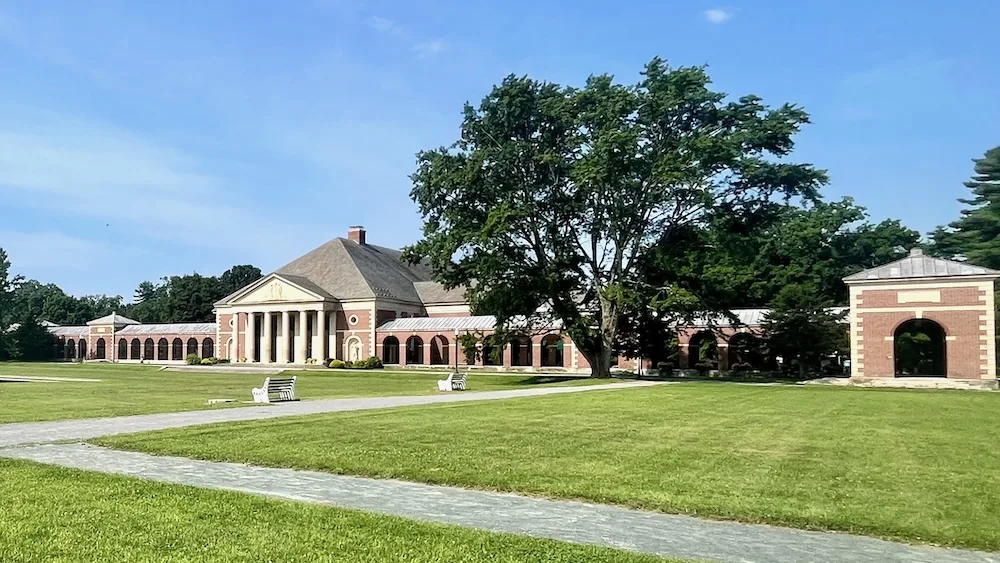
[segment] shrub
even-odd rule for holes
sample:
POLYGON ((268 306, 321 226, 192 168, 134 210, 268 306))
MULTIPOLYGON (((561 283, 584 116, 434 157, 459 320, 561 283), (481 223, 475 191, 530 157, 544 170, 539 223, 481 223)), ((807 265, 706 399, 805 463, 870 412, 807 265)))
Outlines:
POLYGON ((365 360, 357 362, 354 367, 361 369, 382 369, 383 367, 382 361, 378 357, 372 356, 365 360))
POLYGON ((205 358, 200 360, 200 364, 203 365, 213 365, 211 358, 205 358))
POLYGON ((355 367, 353 362, 351 361, 347 361, 345 362, 344 363, 344 367, 350 369, 355 367))
POLYGON ((313 365, 317 363, 317 360, 314 358, 308 358, 305 360, 305 364, 308 365, 313 365))
POLYGON ((197 354, 193 353, 187 355, 186 360, 187 365, 197 365, 201 363, 201 359, 197 354))
POLYGON ((741 373, 752 371, 753 367, 750 363, 736 363, 731 366, 731 370, 734 372, 741 373))
POLYGON ((658 362, 656 367, 660 375, 667 375, 672 374, 673 370, 673 364, 669 362, 658 362))
POLYGON ((342 369, 346 367, 346 363, 340 360, 334 359, 329 362, 328 367, 334 369, 342 369))

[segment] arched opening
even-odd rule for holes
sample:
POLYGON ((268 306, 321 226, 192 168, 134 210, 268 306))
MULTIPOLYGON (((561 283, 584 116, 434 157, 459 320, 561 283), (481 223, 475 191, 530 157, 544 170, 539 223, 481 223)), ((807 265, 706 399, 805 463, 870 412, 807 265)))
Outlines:
POLYGON ((172 342, 172 360, 180 360, 184 359, 184 345, 183 341, 179 338, 175 338, 172 342))
POLYGON ((352 336, 345 342, 346 356, 349 362, 358 362, 362 360, 362 340, 356 336, 352 336))
POLYGON ((430 352, 430 365, 449 365, 450 361, 449 346, 448 340, 443 335, 438 335, 433 337, 430 343, 431 347, 430 352))
POLYGON ((419 336, 414 335, 408 338, 406 342, 406 364, 424 364, 423 341, 419 336))
POLYGON ((104 338, 97 338, 96 345, 95 358, 102 360, 106 359, 107 352, 106 347, 106 342, 104 338))
POLYGON ((532 366, 532 344, 530 338, 526 337, 516 337, 511 340, 511 365, 515 367, 528 367, 532 366))
POLYGON ((76 341, 73 339, 69 339, 66 343, 65 357, 68 359, 76 359, 76 341))
POLYGON ((143 360, 153 360, 155 352, 155 343, 151 338, 147 338, 143 344, 143 360))
POLYGON ((131 341, 131 350, 130 359, 135 360, 141 359, 142 345, 139 339, 136 338, 131 341))
POLYGON ((688 369, 695 369, 703 368, 713 369, 717 369, 718 365, 718 348, 716 336, 712 331, 704 330, 697 333, 689 340, 688 351, 688 369))
POLYGON ((187 344, 187 355, 192 355, 190 354, 198 355, 199 352, 198 347, 199 347, 198 342, 194 337, 188 339, 187 344))
POLYGON ((202 358, 211 358, 215 356, 215 351, 214 342, 212 338, 205 338, 202 343, 202 358))
POLYGON ((894 353, 895 375, 911 377, 916 376, 935 376, 942 377, 947 375, 946 348, 946 335, 942 325, 930 319, 912 319, 901 323, 894 333, 894 353))
POLYGON ((729 363, 729 369, 736 371, 743 371, 762 370, 765 366, 765 356, 763 350, 763 344, 760 338, 753 334, 749 333, 738 333, 729 339, 728 355, 729 363))
POLYGON ((399 364, 399 342, 397 338, 393 336, 389 336, 384 339, 382 344, 383 350, 382 358, 383 364, 390 365, 394 365, 399 364))
POLYGON ((493 335, 489 335, 483 338, 482 356, 483 366, 502 366, 503 360, 502 356, 503 352, 503 348, 496 345, 496 339, 493 335))
POLYGON ((124 360, 128 359, 128 341, 125 339, 119 339, 118 344, 118 351, 117 358, 120 360, 124 360))
POLYGON ((564 362, 564 343, 561 337, 557 335, 547 335, 542 339, 541 346, 541 367, 565 367, 564 362))
POLYGON ((169 342, 164 338, 160 338, 157 344, 157 361, 164 361, 169 359, 169 342))
POLYGON ((87 341, 81 338, 78 342, 78 358, 82 360, 87 358, 87 341))

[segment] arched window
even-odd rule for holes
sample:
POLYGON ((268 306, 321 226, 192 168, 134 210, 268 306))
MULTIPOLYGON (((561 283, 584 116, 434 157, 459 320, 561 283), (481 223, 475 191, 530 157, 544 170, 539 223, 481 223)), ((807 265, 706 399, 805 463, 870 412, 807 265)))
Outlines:
POLYGON ((189 338, 187 342, 187 355, 193 354, 198 355, 199 352, 198 347, 199 349, 198 341, 194 338, 189 338))
POLYGON ((564 362, 564 344, 562 338, 557 335, 548 335, 543 338, 541 344, 542 346, 541 367, 565 367, 564 362))
POLYGON ((484 366, 499 366, 503 364, 503 347, 496 347, 496 339, 493 335, 489 335, 483 338, 482 358, 484 366))
POLYGON ((120 360, 124 360, 128 359, 128 341, 125 339, 119 339, 118 344, 118 351, 117 358, 120 360))
POLYGON ((443 335, 438 335, 433 337, 430 343, 430 365, 450 365, 449 342, 443 335))
POLYGON ((912 319, 901 323, 894 332, 894 353, 895 375, 900 376, 933 376, 942 377, 947 375, 947 349, 946 335, 943 327, 938 323, 929 319, 912 319))
POLYGON ((78 342, 78 359, 87 359, 87 341, 81 338, 78 342))
POLYGON ((184 359, 184 345, 183 341, 179 338, 175 338, 172 342, 172 360, 180 360, 184 359))
POLYGON ((151 338, 147 338, 143 344, 143 360, 153 360, 155 352, 155 346, 154 342, 151 338))
POLYGON ((136 338, 131 341, 131 350, 130 359, 135 360, 141 359, 142 349, 142 345, 139 339, 136 338))
POLYGON ((160 338, 157 344, 157 361, 164 361, 169 359, 169 342, 164 338, 160 338))
POLYGON ((383 341, 383 364, 392 365, 399 364, 399 342, 397 338, 393 336, 388 336, 383 341))
POLYGON ((106 359, 107 352, 106 349, 106 342, 104 338, 99 338, 96 343, 96 347, 95 358, 103 360, 106 359))
POLYGON ((511 340, 511 366, 520 367, 528 367, 532 366, 532 344, 530 338, 526 337, 516 337, 511 340))
POLYGON ((423 340, 418 336, 415 335, 408 338, 406 342, 406 364, 424 364, 423 340))
POLYGON ((712 369, 718 368, 718 349, 716 335, 712 331, 704 330, 697 333, 689 339, 688 352, 688 369, 698 369, 700 363, 702 368, 710 365, 712 369))
POLYGON ((202 358, 210 358, 215 356, 214 343, 213 339, 209 338, 205 338, 202 343, 202 358))
POLYGON ((76 343, 74 339, 69 339, 66 343, 65 357, 69 359, 75 359, 77 350, 76 347, 76 343))

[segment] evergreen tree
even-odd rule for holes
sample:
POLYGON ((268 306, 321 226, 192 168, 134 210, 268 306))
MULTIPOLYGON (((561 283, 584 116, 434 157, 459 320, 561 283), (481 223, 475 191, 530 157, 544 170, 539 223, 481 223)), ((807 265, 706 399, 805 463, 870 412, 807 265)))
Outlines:
POLYGON ((938 227, 931 235, 933 243, 930 250, 933 254, 948 258, 963 258, 974 264, 1000 270, 1000 145, 987 151, 982 158, 974 159, 974 176, 964 184, 973 192, 973 197, 969 199, 962 198, 958 200, 969 208, 962 210, 960 218, 945 227, 938 227))

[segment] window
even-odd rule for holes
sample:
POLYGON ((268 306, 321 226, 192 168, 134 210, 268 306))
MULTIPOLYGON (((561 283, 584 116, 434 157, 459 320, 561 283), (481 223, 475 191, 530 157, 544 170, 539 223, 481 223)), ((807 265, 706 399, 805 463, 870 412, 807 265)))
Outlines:
POLYGON ((393 336, 388 336, 383 341, 383 364, 394 365, 399 363, 399 342, 397 338, 393 336))
POLYGON ((137 360, 141 359, 142 345, 139 339, 136 338, 131 341, 131 352, 130 359, 137 360))
POLYGON ((205 338, 202 343, 202 358, 210 358, 215 356, 214 343, 213 339, 209 338, 205 338))
POLYGON ((430 354, 430 365, 450 365, 449 348, 449 342, 443 335, 438 335, 433 337, 430 343, 431 347, 430 354))
POLYGON ((406 364, 424 364, 423 341, 419 336, 414 335, 408 338, 406 344, 406 364))
POLYGON ((117 358, 120 360, 124 360, 128 359, 128 342, 124 339, 120 339, 118 342, 118 353, 117 358))
POLYGON ((359 319, 357 315, 351 315, 348 320, 349 324, 353 326, 353 325, 357 325, 359 321, 359 319))
POLYGON ((531 340, 527 337, 515 337, 511 342, 511 366, 520 367, 528 367, 532 366, 532 345, 531 340))
POLYGON ((143 360, 153 360, 155 351, 155 347, 154 342, 151 338, 147 338, 143 345, 143 360))
POLYGON ((548 335, 542 339, 541 362, 541 366, 546 367, 565 367, 564 360, 564 344, 561 338, 557 335, 548 335))
POLYGON ((172 343, 172 360, 179 360, 184 359, 184 345, 183 341, 179 338, 175 338, 172 343))
POLYGON ((166 338, 160 338, 157 344, 157 360, 160 361, 169 360, 169 344, 166 338))
POLYGON ((198 355, 198 346, 199 348, 198 341, 194 338, 189 338, 187 342, 187 355, 192 355, 190 354, 198 355))
POLYGON ((103 338, 99 338, 96 343, 96 350, 95 359, 106 359, 106 353, 107 355, 106 346, 106 342, 103 338))

